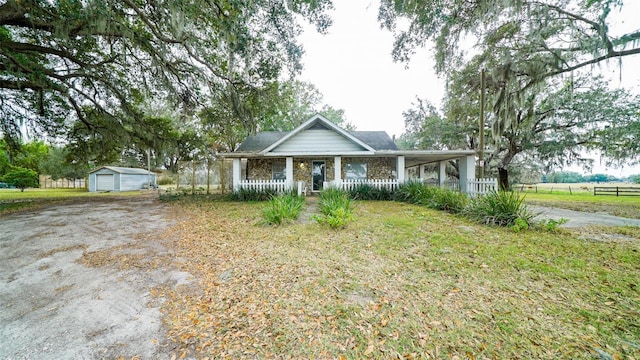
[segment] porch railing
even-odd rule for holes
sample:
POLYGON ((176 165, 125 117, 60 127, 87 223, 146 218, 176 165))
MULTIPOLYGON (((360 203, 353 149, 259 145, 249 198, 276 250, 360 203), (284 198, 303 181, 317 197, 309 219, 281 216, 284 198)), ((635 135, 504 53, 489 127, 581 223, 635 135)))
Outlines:
POLYGON ((469 179, 467 183, 467 193, 473 196, 481 195, 486 194, 490 192, 498 190, 498 180, 495 178, 482 178, 480 179, 469 179))
MULTIPOLYGON (((361 185, 365 184, 378 189, 383 188, 390 190, 396 190, 399 185, 398 181, 394 179, 369 179, 365 180, 342 180, 338 185, 334 182, 325 182, 324 187, 331 187, 339 186, 342 190, 349 191, 354 189, 361 185)), ((285 192, 293 189, 295 185, 283 180, 242 180, 239 185, 240 189, 261 191, 270 190, 274 190, 277 192, 285 192)), ((483 179, 470 179, 467 183, 467 193, 472 196, 482 195, 498 189, 498 183, 496 178, 485 178, 483 179)), ((451 190, 460 191, 460 183, 456 180, 448 180, 443 183, 443 187, 451 190)), ((306 188, 304 182, 298 182, 296 185, 299 193, 306 193, 306 188)), ((439 186, 438 181, 426 180, 423 183, 435 186, 439 186)))
MULTIPOLYGON (((340 184, 340 188, 345 191, 349 191, 353 190, 362 185, 367 185, 375 188, 380 189, 384 188, 390 190, 396 190, 398 187, 398 181, 394 179, 367 179, 365 180, 342 180, 340 184)), ((328 186, 335 186, 335 182, 331 182, 328 186)))
MULTIPOLYGON (((459 180, 455 179, 457 180, 447 180, 443 182, 443 186, 442 187, 449 190, 458 191, 460 190, 460 184, 459 180)), ((419 179, 412 179, 409 181, 418 181, 423 183, 424 184, 436 187, 440 187, 440 182, 436 179, 421 179, 417 178, 419 179)))
POLYGON ((258 191, 273 190, 277 192, 284 192, 292 188, 291 184, 285 180, 242 180, 239 185, 239 189, 248 190, 254 190, 258 191))

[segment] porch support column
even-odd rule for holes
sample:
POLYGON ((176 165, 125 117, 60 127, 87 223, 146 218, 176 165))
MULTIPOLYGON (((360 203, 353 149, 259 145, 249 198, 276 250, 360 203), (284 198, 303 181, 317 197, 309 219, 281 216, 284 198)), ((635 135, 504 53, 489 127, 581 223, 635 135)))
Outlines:
POLYGON ((233 158, 232 163, 232 180, 233 190, 234 192, 239 191, 240 187, 241 175, 241 159, 239 158, 233 158))
POLYGON ((397 168, 396 170, 398 183, 401 184, 405 182, 405 156, 401 155, 397 157, 397 168))
POLYGON ((438 180, 439 186, 440 188, 444 188, 446 180, 446 169, 447 161, 439 161, 438 164, 438 180))
POLYGON ((419 177, 421 181, 422 182, 424 183, 426 176, 426 165, 422 164, 423 165, 419 165, 419 177))
POLYGON ((459 158, 460 189, 460 191, 464 193, 468 193, 471 189, 469 189, 469 181, 475 179, 475 155, 469 155, 459 158))
POLYGON ((294 185, 293 161, 293 157, 286 157, 286 172, 287 188, 292 189, 294 185))
POLYGON ((341 184, 342 180, 341 175, 341 167, 342 169, 341 162, 341 156, 335 156, 334 159, 334 183, 337 188, 341 188, 341 184))

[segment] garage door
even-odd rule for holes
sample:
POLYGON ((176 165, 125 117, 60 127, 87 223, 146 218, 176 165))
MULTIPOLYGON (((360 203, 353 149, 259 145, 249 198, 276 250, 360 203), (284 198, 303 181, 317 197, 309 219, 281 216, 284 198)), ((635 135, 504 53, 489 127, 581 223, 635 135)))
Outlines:
POLYGON ((113 175, 111 174, 97 174, 96 177, 96 191, 113 191, 114 189, 114 184, 113 175))

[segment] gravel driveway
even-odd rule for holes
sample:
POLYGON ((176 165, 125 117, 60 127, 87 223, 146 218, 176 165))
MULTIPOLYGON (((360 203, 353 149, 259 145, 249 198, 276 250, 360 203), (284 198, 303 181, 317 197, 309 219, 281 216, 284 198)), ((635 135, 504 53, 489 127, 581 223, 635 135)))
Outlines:
POLYGON ((190 274, 175 270, 172 257, 158 237, 170 223, 167 209, 152 196, 137 197, 115 197, 77 200, 33 211, 0 217, 0 359, 111 359, 124 358, 157 359, 170 358, 171 348, 166 342, 159 307, 164 299, 153 297, 150 289, 161 286, 176 286, 190 282, 190 274))
POLYGON ((539 213, 538 218, 543 219, 553 219, 558 220, 562 218, 568 219, 569 221, 561 226, 575 228, 580 227, 597 225, 598 226, 640 226, 640 219, 634 219, 619 217, 607 214, 599 213, 592 213, 582 212, 565 209, 540 206, 528 205, 529 209, 536 213, 539 213))

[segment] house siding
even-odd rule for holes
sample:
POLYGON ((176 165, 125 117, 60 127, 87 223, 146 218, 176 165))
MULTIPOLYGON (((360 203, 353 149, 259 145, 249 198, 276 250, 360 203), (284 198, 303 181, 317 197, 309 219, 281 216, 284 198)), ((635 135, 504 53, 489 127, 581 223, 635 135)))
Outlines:
POLYGON ((286 141, 275 148, 271 151, 272 153, 289 152, 325 152, 330 151, 335 152, 366 151, 363 147, 356 143, 331 130, 305 130, 294 137, 286 141))

